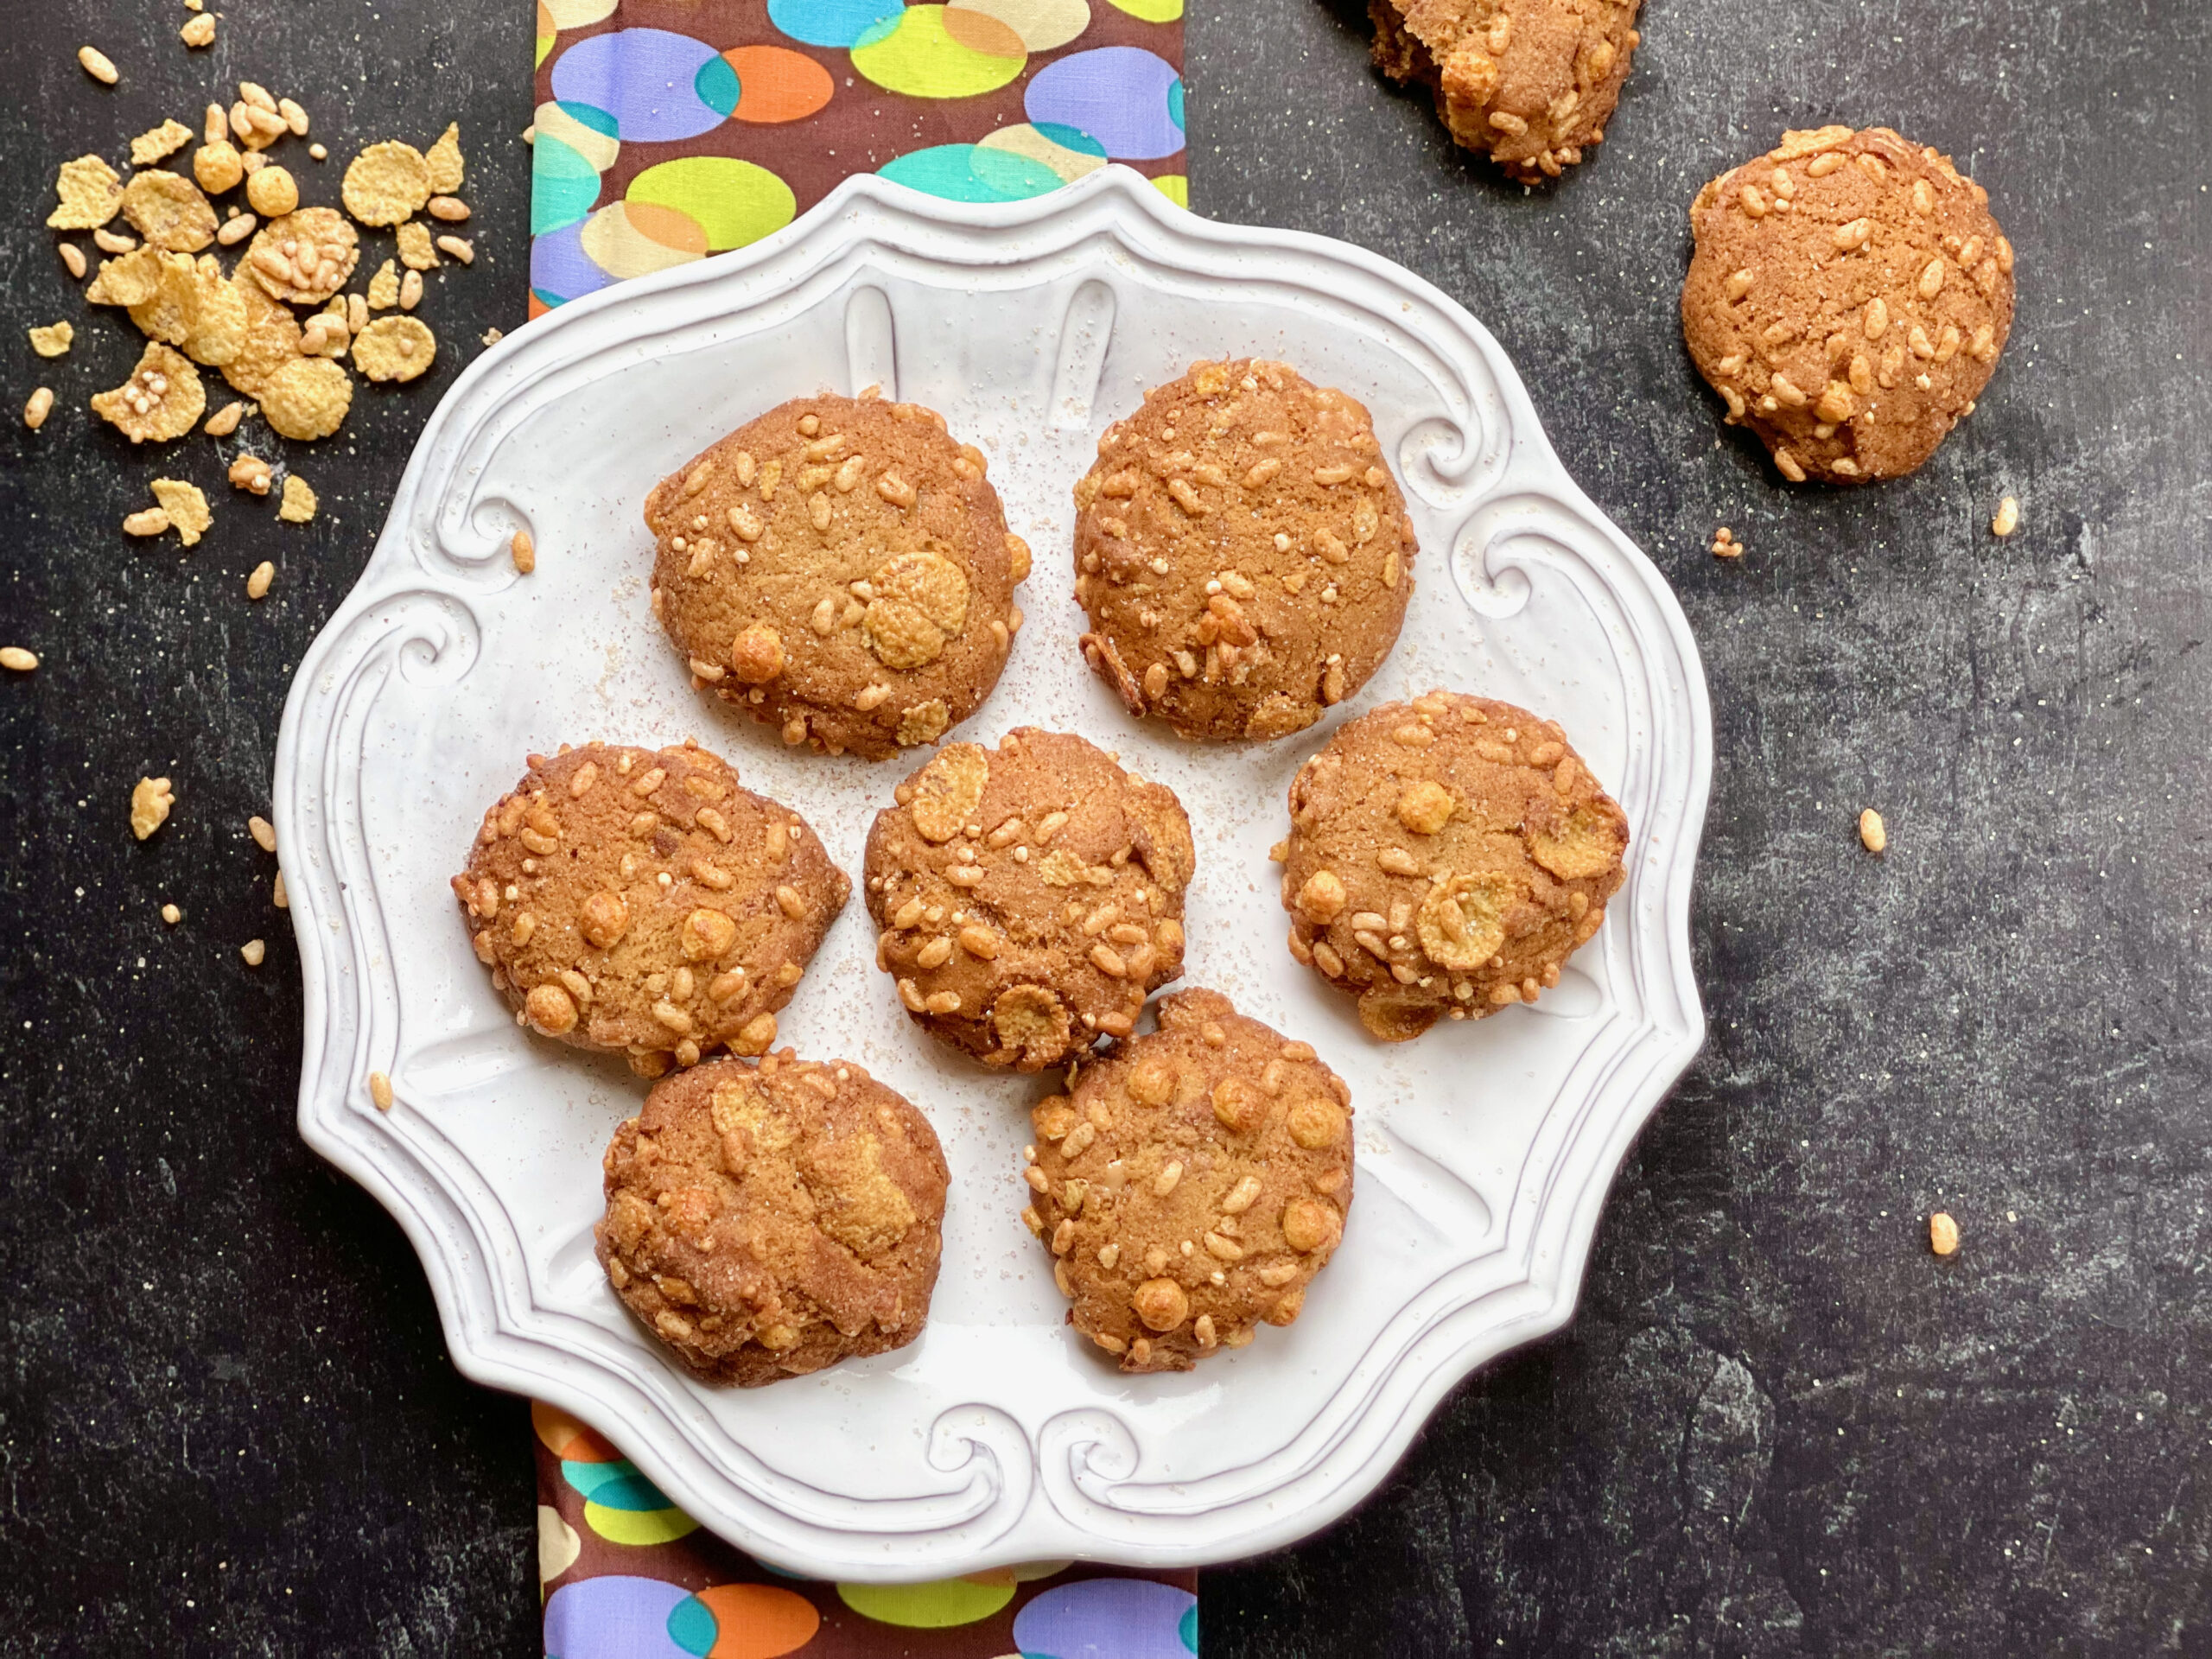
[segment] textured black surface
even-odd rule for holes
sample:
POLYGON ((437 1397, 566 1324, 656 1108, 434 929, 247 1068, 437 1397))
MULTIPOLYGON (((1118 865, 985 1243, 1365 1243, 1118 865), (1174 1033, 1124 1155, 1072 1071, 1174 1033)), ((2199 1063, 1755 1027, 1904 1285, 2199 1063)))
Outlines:
MULTIPOLYGON (((1194 193, 1210 214, 1344 235, 1406 263, 1469 305, 1517 360, 1567 466, 1673 579, 1707 659, 1719 751, 1694 929, 1713 1039, 1623 1171, 1573 1327, 1461 1388, 1374 1502, 1305 1548, 1206 1577, 1205 1643, 1217 1655, 2203 1652, 2212 1648, 2206 995, 2208 430, 2212 429, 2212 225, 2200 138, 2212 105, 2212 17, 2190 3, 1656 6, 1611 139, 1563 186, 1530 195, 1454 153, 1425 105, 1374 80, 1355 8, 1202 0, 1191 18, 1194 193), (1852 494, 1779 487, 1749 442, 1723 431, 1681 347, 1675 307, 1696 185, 1796 124, 1891 123, 1983 181, 2021 258, 2018 323, 1980 410, 1914 480, 1852 494), (1964 1225, 1959 1258, 1932 1260, 1923 1227, 1936 1206, 1964 1225), (1891 826, 1885 860, 1859 851, 1853 820, 1871 803, 1891 826), (2007 492, 2026 520, 2005 543, 1986 527, 2007 492), (1721 522, 1751 549, 1735 565, 1704 550, 1721 522)), ((289 670, 360 566, 415 430, 484 329, 524 308, 529 11, 308 0, 233 9, 212 53, 183 53, 180 9, 100 0, 14 16, 0 127, 0 338, 6 372, 0 632, 47 661, 0 689, 0 1652, 528 1654, 537 1616, 524 1413, 454 1376, 419 1269, 394 1225, 291 1133, 301 1014, 295 950, 243 821, 264 798, 289 670), (197 110, 243 76, 302 99, 335 159, 296 166, 317 200, 360 143, 463 124, 483 259, 431 281, 440 367, 415 388, 362 390, 343 437, 290 454, 325 504, 305 531, 226 488, 209 440, 138 454, 81 411, 137 354, 120 318, 84 315, 41 227, 53 162, 197 110), (197 550, 126 542, 114 527, 162 474, 207 488, 218 524, 197 550), (125 827, 128 786, 143 771, 177 780, 178 816, 144 846, 125 827), (68 359, 33 359, 21 330, 67 315, 80 328, 68 359), (70 54, 89 38, 124 68, 116 90, 87 82, 70 54), (35 435, 12 411, 43 380, 65 406, 35 435), (264 556, 281 572, 270 599, 250 607, 242 579, 264 556)))

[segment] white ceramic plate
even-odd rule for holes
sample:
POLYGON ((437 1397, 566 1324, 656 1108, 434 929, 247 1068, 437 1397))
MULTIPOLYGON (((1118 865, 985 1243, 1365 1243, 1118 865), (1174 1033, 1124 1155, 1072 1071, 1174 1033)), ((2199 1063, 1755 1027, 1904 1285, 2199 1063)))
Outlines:
POLYGON ((285 710, 275 783, 276 819, 307 988, 301 1132, 395 1213, 424 1261, 456 1365, 476 1381, 547 1399, 601 1431, 700 1522, 783 1568, 826 1577, 913 1580, 1062 1556, 1160 1566, 1213 1562, 1281 1545, 1328 1522, 1374 1488, 1451 1385, 1488 1358, 1565 1322, 1618 1160, 1703 1039, 1686 925, 1712 756, 1707 693, 1693 639, 1663 580, 1561 470, 1506 357, 1457 303, 1379 257, 1312 236, 1215 225, 1173 207, 1136 175, 1110 167, 1058 194, 1014 206, 960 207, 861 176, 768 242, 594 295, 518 331, 471 366, 428 424, 363 577, 303 661, 285 710), (592 1258, 602 1147, 644 1090, 627 1072, 518 1031, 473 956, 448 887, 484 807, 522 772, 524 753, 594 737, 658 746, 693 734, 806 817, 853 873, 874 811, 912 766, 796 753, 691 686, 647 609, 642 499, 652 482, 739 423, 795 394, 869 385, 933 406, 988 454, 1012 524, 1037 550, 1025 627, 995 696, 956 735, 988 742, 1021 722, 1081 731, 1180 793, 1197 831, 1185 977, 1318 1048, 1355 1091, 1360 1172, 1344 1243, 1295 1325, 1180 1376, 1127 1378, 1067 1329, 1045 1256, 1021 1226, 1018 1155, 1039 1081, 990 1076, 918 1037, 880 972, 863 906, 851 902, 781 1023, 803 1053, 855 1058, 929 1113, 954 1170, 942 1274, 925 1335, 908 1349, 759 1390, 696 1382, 626 1316, 592 1258), (1363 400, 1404 487, 1423 549, 1403 637, 1374 684, 1312 732, 1266 747, 1186 746, 1132 720, 1078 659, 1069 498, 1104 425, 1198 356, 1275 355, 1363 400), (1285 832, 1288 780, 1345 716, 1440 684, 1513 700, 1558 721, 1630 818, 1630 876, 1604 927, 1539 1004, 1383 1046, 1287 955, 1269 845, 1285 832), (538 548, 536 575, 518 578, 506 544, 524 524, 538 548), (397 1103, 377 1111, 365 1080, 387 1072, 397 1103))

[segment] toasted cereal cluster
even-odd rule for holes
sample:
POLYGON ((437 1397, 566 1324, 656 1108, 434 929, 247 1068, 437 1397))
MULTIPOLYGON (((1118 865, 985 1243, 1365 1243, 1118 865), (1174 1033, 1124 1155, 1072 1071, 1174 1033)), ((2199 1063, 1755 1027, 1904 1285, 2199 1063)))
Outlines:
POLYGON ((1641 0, 1370 0, 1376 65, 1395 79, 1428 86, 1451 136, 1462 146, 1486 154, 1512 178, 1529 185, 1559 176, 1602 139, 1641 37, 1634 26, 1641 0))
POLYGON ((1694 363, 1727 405, 1727 421, 1752 428, 1788 480, 1853 483, 1908 474, 1926 461, 1983 391, 2005 342, 2013 315, 2013 250, 1988 210, 1986 193, 1936 150, 1914 145, 1891 130, 1834 127, 1787 133, 1777 149, 1706 184, 1690 210, 1695 247, 1681 301, 1684 334, 1694 363))
POLYGON ((1085 1065, 1068 1095, 1050 1096, 1032 1112, 1037 1142, 1024 1153, 1031 1203, 1023 1220, 1051 1249, 1056 1284, 1071 1302, 1070 1323, 1131 1372, 1183 1370, 1217 1349, 1248 1344, 1260 1322, 1287 1326, 1300 1313, 1307 1287, 1337 1248, 1353 1192, 1351 1090, 1306 1045, 1237 1014, 1226 996, 1195 988, 1161 1000, 1156 1032, 1114 1045, 1096 1064, 1085 1065))
POLYGON ((486 813, 464 874, 452 879, 479 955, 518 1016, 540 1033, 580 1047, 626 1052, 633 1070, 650 1077, 722 1046, 746 1056, 765 1053, 776 1036, 776 1019, 849 893, 849 884, 796 813, 741 787, 734 767, 693 745, 659 750, 594 743, 530 760, 530 773, 486 813))
POLYGON ((1339 989, 1357 996, 1362 1024, 1384 1041, 1408 1040, 1442 1018, 1481 1018, 1557 984, 1561 964, 1602 925, 1605 903, 1623 883, 1628 822, 1554 724, 1509 703, 1440 690, 1405 703, 1386 704, 1344 727, 1294 778, 1288 797, 1294 830, 1282 847, 1281 900, 1293 917, 1290 952, 1339 989))
POLYGON ((1396 641, 1412 585, 1413 529, 1363 406, 1342 392, 1313 385, 1285 365, 1258 359, 1195 363, 1181 379, 1148 392, 1141 408, 1103 435, 1093 468, 1075 486, 1077 597, 1090 618, 1084 654, 1136 715, 1156 715, 1185 738, 1268 740, 1303 729, 1365 683, 1396 641))
POLYGON ((1149 992, 1180 975, 1184 948, 1183 906, 1195 858, 1188 819, 1173 791, 1133 776, 1084 738, 1023 727, 1007 734, 995 750, 950 743, 896 791, 897 804, 878 814, 867 844, 864 896, 880 932, 878 959, 916 1021, 940 1039, 988 1064, 1031 1072, 1089 1050, 1100 1036, 1128 1037, 1149 992))
POLYGON ((934 1131, 915 1107, 850 1061, 802 1062, 787 1049, 752 1065, 713 1061, 664 1079, 652 1090, 639 1115, 619 1126, 603 1160, 607 1214, 594 1230, 598 1256, 621 1300, 687 1364, 708 1380, 754 1387, 906 1345, 923 1332, 938 1268, 948 1169, 934 1131))
POLYGON ((657 542, 652 604, 697 682, 780 732, 787 743, 878 759, 936 740, 973 712, 996 683, 1021 620, 1012 589, 1029 571, 1028 548, 1008 531, 981 452, 950 438, 942 416, 918 405, 823 395, 786 403, 725 437, 652 490, 643 515, 657 542))

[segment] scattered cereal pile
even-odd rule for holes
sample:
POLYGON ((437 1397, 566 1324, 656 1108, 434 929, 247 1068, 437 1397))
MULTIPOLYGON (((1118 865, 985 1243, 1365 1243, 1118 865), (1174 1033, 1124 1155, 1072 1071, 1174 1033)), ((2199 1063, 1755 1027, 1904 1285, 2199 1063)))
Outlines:
MULTIPOLYGON (((127 181, 103 156, 87 155, 59 163, 48 224, 70 278, 84 279, 92 263, 70 234, 89 232, 98 264, 82 294, 87 304, 118 309, 149 342, 126 384, 89 397, 88 407, 138 444, 174 444, 194 430, 227 439, 252 412, 278 437, 315 442, 339 432, 353 405, 357 379, 401 384, 420 378, 436 359, 438 339, 419 315, 425 270, 474 262, 474 244, 455 233, 471 216, 460 194, 465 170, 458 125, 448 125, 425 150, 396 139, 366 144, 344 169, 336 206, 304 200, 301 174, 279 163, 277 145, 306 141, 311 121, 303 105, 251 81, 239 81, 232 102, 208 104, 196 148, 192 129, 176 119, 124 139, 134 171, 127 181), (212 413, 203 369, 216 371, 238 394, 212 413), (391 236, 389 257, 364 248, 364 233, 391 236)), ((125 529, 140 537, 175 530, 188 546, 213 524, 204 493, 188 480, 163 479, 152 486, 161 505, 130 515, 125 529)), ((257 498, 276 493, 284 521, 304 524, 314 513, 314 493, 264 458, 242 452, 226 463, 227 481, 257 498)), ((31 332, 40 355, 58 359, 69 350, 74 327, 67 320, 31 332)), ((40 387, 25 406, 25 424, 35 430, 55 406, 54 391, 40 387)), ((88 48, 87 73, 110 82, 118 73, 108 58, 88 48)), ((318 162, 328 153, 319 142, 305 149, 318 162)))

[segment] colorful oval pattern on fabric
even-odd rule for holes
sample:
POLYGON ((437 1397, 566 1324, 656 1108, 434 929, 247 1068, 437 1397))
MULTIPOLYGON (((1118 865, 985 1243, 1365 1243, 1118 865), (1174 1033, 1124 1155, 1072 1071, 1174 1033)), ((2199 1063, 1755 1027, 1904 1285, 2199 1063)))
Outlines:
POLYGON ((531 232, 538 237, 584 219, 597 200, 601 184, 600 172, 583 156, 557 137, 543 134, 532 147, 531 232))
POLYGON ((552 137, 575 150, 589 166, 603 173, 613 165, 621 150, 613 118, 606 111, 589 105, 550 100, 539 105, 534 116, 537 139, 552 137))
MULTIPOLYGON (((790 223, 796 213, 796 196, 779 176, 751 162, 721 156, 678 158, 645 169, 632 180, 625 195, 635 224, 643 217, 636 210, 652 207, 689 220, 700 234, 702 251, 719 252, 748 245, 790 223)), ((637 224, 643 233, 672 245, 690 246, 690 236, 664 221, 637 224)))
POLYGON ((702 41, 667 31, 639 27, 582 40, 563 52, 551 73, 555 98, 564 104, 582 104, 612 115, 618 135, 624 142, 671 142, 697 137, 721 124, 726 113, 702 99, 698 84, 702 69, 713 63, 729 72, 720 54, 702 41))
POLYGON ((535 237, 531 248, 530 282, 532 297, 550 308, 599 290, 615 280, 586 255, 582 245, 582 220, 535 237))
POLYGON ((658 1580, 626 1575, 611 1575, 579 1580, 556 1591, 546 1603, 543 1626, 546 1659, 695 1659, 669 1637, 668 1624, 672 1610, 691 1598, 681 1586, 658 1580))
POLYGON ((1065 126, 1020 124, 996 130, 981 141, 980 148, 1005 151, 1045 166, 1062 182, 1071 182, 1107 164, 1103 147, 1085 134, 1065 126))
POLYGON ((730 114, 736 120, 755 124, 775 124, 803 119, 828 105, 834 93, 834 83, 829 70, 815 59, 785 48, 756 45, 730 48, 721 55, 735 73, 741 91, 730 114))
POLYGON ((855 1611, 878 1622, 906 1628, 933 1629, 968 1624, 992 1616, 1014 1598, 1013 1585, 979 1585, 963 1579, 920 1584, 874 1585, 841 1582, 836 1586, 841 1599, 855 1611))
POLYGON ((620 1453, 602 1437, 569 1414, 535 1399, 530 1403, 533 1429, 540 1440, 556 1457, 566 1463, 610 1463, 620 1460, 620 1453))
POLYGON ((1031 79, 1025 94, 1025 110, 1032 124, 1070 126, 1092 137, 1115 160, 1154 160, 1173 155, 1184 147, 1181 80, 1174 67, 1156 54, 1135 47, 1111 47, 1073 54, 1046 66, 1031 79))
POLYGON ((1197 1651, 1196 1597, 1175 1586, 1145 1579, 1098 1577, 1049 1588, 1025 1605, 1014 1618, 1014 1636, 1023 1659, 1190 1659, 1197 1651))
POLYGON ((1014 150, 976 144, 957 144, 934 147, 898 157, 880 170, 880 176, 944 200, 978 204, 1021 200, 1058 188, 1065 181, 1049 165, 1014 150))
POLYGON ((1116 9, 1143 22, 1156 23, 1172 22, 1182 18, 1185 10, 1184 0, 1110 0, 1116 9))
POLYGON ((711 1586, 677 1605, 667 1618, 667 1634, 677 1646, 696 1659, 779 1659, 807 1645, 819 1629, 820 1613, 806 1597, 771 1586, 747 1583, 711 1586))
POLYGON ((988 16, 1012 30, 1029 54, 1052 50, 1077 38, 1091 21, 1088 0, 950 0, 953 9, 988 16))
POLYGON ((990 92, 1018 78, 1027 63, 1027 51, 1014 30, 985 13, 936 4, 916 4, 873 26, 852 48, 852 62, 861 75, 888 91, 924 99, 952 99, 990 92))
POLYGON ((768 0, 769 20, 780 32, 807 45, 849 49, 878 24, 896 18, 902 9, 902 0, 768 0))

